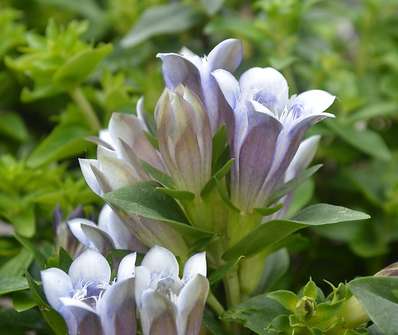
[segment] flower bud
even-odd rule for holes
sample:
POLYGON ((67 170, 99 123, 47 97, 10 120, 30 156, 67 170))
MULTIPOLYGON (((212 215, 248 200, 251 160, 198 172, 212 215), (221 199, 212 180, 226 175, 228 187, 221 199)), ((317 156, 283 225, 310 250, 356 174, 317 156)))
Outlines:
POLYGON ((174 92, 166 89, 159 100, 156 109, 155 117, 158 133, 160 151, 167 169, 175 182, 177 187, 182 190, 191 192, 199 195, 205 185, 211 177, 212 138, 209 121, 208 117, 200 100, 193 92, 180 84, 174 92))
POLYGON ((374 275, 377 277, 394 277, 398 276, 398 262, 396 262, 392 264, 381 270, 374 275))

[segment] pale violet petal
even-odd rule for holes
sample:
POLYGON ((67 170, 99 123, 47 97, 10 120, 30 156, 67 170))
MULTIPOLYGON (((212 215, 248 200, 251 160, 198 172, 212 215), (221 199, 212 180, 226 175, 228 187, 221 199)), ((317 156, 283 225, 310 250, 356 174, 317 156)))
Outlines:
POLYGON ((286 80, 280 72, 272 68, 262 68, 256 67, 248 70, 241 75, 239 82, 242 94, 255 100, 264 105, 270 110, 279 112, 283 111, 288 101, 288 85, 286 80))
POLYGON ((98 222, 99 227, 110 235, 116 248, 116 249, 120 249, 143 252, 148 250, 128 228, 125 223, 121 220, 114 210, 108 205, 104 205, 99 215, 98 222))
POLYGON ((143 293, 142 298, 142 304, 140 308, 140 316, 143 333, 143 335, 177 335, 176 329, 174 312, 170 307, 170 303, 160 294, 150 289, 148 289, 143 293))
POLYGON ((322 113, 332 105, 336 97, 327 92, 322 90, 310 90, 299 94, 296 98, 292 99, 290 109, 293 110, 299 106, 302 108, 306 116, 318 114, 322 113))
POLYGON ((137 305, 140 307, 142 303, 141 299, 145 290, 146 290, 150 287, 151 281, 151 272, 146 268, 142 266, 139 266, 135 268, 135 296, 137 305))
POLYGON ((212 72, 212 75, 216 80, 219 87, 227 102, 231 108, 235 108, 239 94, 240 90, 239 89, 239 83, 231 73, 225 70, 220 69, 212 72))
POLYGON ((121 261, 118 268, 117 279, 117 281, 121 281, 127 279, 136 277, 135 276, 135 271, 136 253, 132 253, 130 254, 125 256, 121 261))
POLYGON ((175 257, 172 252, 165 248, 158 246, 153 246, 148 252, 145 256, 141 264, 143 266, 147 268, 151 272, 155 272, 163 274, 164 276, 168 276, 174 278, 178 278, 179 270, 179 266, 177 261, 175 257))
POLYGON ((218 69, 224 69, 231 72, 234 72, 240 64, 242 60, 243 56, 243 49, 241 41, 236 39, 227 39, 220 43, 209 53, 207 58, 210 70, 210 71, 218 69))
POLYGON ((98 168, 98 161, 93 159, 80 159, 79 157, 79 162, 82 173, 85 180, 87 184, 90 188, 95 194, 100 195, 104 192, 103 191, 99 184, 95 175, 92 170, 91 165, 97 166, 98 168))
POLYGON ((82 223, 83 224, 96 227, 95 223, 89 220, 81 218, 78 218, 67 221, 67 224, 70 230, 77 240, 84 245, 89 248, 93 248, 94 246, 93 244, 83 231, 81 227, 82 223))
POLYGON ((184 282, 188 282, 191 278, 198 274, 200 274, 205 277, 206 277, 207 273, 206 252, 202 252, 194 255, 189 258, 185 264, 184 270, 183 279, 184 282))
POLYGON ((86 250, 72 262, 69 271, 69 275, 71 279, 74 286, 75 287, 82 284, 82 283, 93 282, 109 283, 111 276, 111 269, 107 261, 104 256, 97 252, 93 250, 86 250))
POLYGON ((132 278, 127 280, 119 281, 107 289, 97 304, 97 312, 100 316, 104 335, 131 335, 136 333, 136 320, 134 294, 134 281, 132 278))
POLYGON ((187 334, 192 335, 198 335, 200 331, 204 306, 209 292, 209 283, 207 279, 201 275, 198 274, 186 284, 179 294, 177 302, 177 319, 178 335, 183 335, 187 334))
POLYGON ((115 145, 114 141, 113 141, 109 130, 107 129, 103 129, 99 131, 99 138, 102 142, 103 141, 112 147, 115 147, 115 145))
POLYGON ((319 144, 320 136, 318 135, 314 135, 302 141, 286 172, 285 179, 284 181, 287 182, 295 177, 306 168, 310 164, 314 157, 319 144))
POLYGON ((96 226, 89 225, 82 223, 81 226, 82 231, 90 242, 89 248, 93 249, 105 255, 106 255, 115 248, 114 244, 110 235, 96 226))
POLYGON ((63 271, 57 268, 50 268, 45 270, 41 271, 41 276, 42 284, 45 295, 48 302, 55 310, 60 311, 62 304, 60 298, 64 297, 68 297, 72 296, 73 292, 73 287, 72 282, 69 276, 63 271))
POLYGON ((100 335, 104 335, 103 333, 99 316, 96 314, 95 310, 88 305, 76 299, 68 298, 60 298, 63 304, 66 311, 61 314, 67 315, 68 319, 73 317, 73 320, 66 320, 68 325, 69 335, 78 335, 87 334, 100 335))

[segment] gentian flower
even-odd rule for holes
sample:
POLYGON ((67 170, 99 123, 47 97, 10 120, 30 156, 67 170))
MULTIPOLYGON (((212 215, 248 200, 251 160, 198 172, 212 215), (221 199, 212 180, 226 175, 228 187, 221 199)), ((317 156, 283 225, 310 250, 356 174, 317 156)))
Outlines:
POLYGON ((199 195, 202 189, 211 177, 212 142, 212 138, 208 116, 205 111, 204 107, 199 99, 192 91, 185 87, 180 85, 174 92, 166 89, 159 100, 156 108, 155 117, 157 128, 159 143, 159 148, 168 171, 172 177, 178 189, 192 192, 199 195))
MULTIPOLYGON (((81 170, 88 186, 99 196, 112 191, 150 179, 142 167, 141 160, 162 171, 165 170, 160 154, 152 145, 147 137, 147 127, 143 118, 142 99, 137 103, 137 116, 128 114, 114 113, 110 121, 108 129, 100 132, 100 138, 96 140, 98 144, 97 151, 97 159, 79 159, 81 170)), ((120 218, 137 239, 141 241, 145 246, 150 247, 159 244, 169 248, 179 255, 186 255, 187 247, 181 235, 169 226, 160 222, 135 215, 128 216, 118 212, 120 218)))
POLYGON ((135 253, 125 256, 120 263, 116 279, 111 282, 111 269, 105 258, 97 252, 92 250, 87 250, 74 260, 69 269, 68 274, 57 268, 50 268, 41 272, 42 285, 48 302, 53 308, 63 316, 68 328, 69 335, 84 335, 88 334, 99 335, 134 335, 136 330, 134 291, 135 253))
POLYGON ((232 172, 231 198, 234 204, 244 212, 251 212, 253 208, 266 206, 272 191, 283 182, 288 168, 297 151, 307 129, 316 122, 334 115, 324 112, 333 102, 335 97, 327 92, 320 90, 311 90, 289 98, 288 93, 288 85, 283 75, 273 68, 251 68, 240 77, 239 82, 228 72, 224 70, 215 70, 213 75, 233 112, 229 129, 232 155, 235 160, 232 172))
POLYGON ((236 70, 242 60, 243 54, 241 41, 234 39, 227 39, 219 44, 206 56, 202 58, 185 49, 182 54, 170 53, 161 53, 157 55, 162 61, 163 74, 166 85, 170 90, 174 90, 181 84, 187 87, 199 97, 205 106, 205 110, 208 114, 211 130, 213 134, 217 131, 220 123, 224 121, 223 111, 227 106, 224 104, 225 100, 220 92, 214 79, 211 75, 211 72, 217 69, 223 69, 232 72, 236 70))
POLYGON ((67 221, 68 226, 70 230, 79 242, 88 248, 93 249, 105 255, 110 251, 114 249, 121 249, 142 252, 146 250, 146 248, 134 235, 128 228, 128 227, 108 205, 105 205, 99 214, 98 225, 89 220, 81 218, 77 218, 67 221))
POLYGON ((206 258, 204 253, 200 253, 193 256, 186 262, 182 279, 179 278, 179 267, 176 259, 172 253, 166 249, 161 247, 155 246, 146 254, 140 266, 136 268, 136 283, 135 288, 136 300, 139 311, 143 333, 143 335, 195 335, 199 334, 204 306, 206 301, 209 289, 209 284, 206 278, 206 258))

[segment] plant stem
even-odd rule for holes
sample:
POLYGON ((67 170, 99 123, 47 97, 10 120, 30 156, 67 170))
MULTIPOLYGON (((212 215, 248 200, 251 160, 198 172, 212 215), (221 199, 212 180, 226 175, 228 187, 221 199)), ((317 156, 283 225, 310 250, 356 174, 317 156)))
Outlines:
POLYGON ((101 125, 91 105, 83 93, 83 92, 80 87, 77 87, 70 91, 70 95, 74 101, 78 106, 84 115, 89 124, 92 129, 93 130, 98 131, 101 129, 101 125))
POLYGON ((238 272, 236 269, 232 269, 226 276, 225 281, 226 293, 229 307, 235 306, 239 304, 240 302, 240 285, 239 281, 238 272))
POLYGON ((216 312, 218 316, 221 316, 225 311, 222 305, 221 304, 211 291, 210 291, 207 301, 208 305, 216 312))

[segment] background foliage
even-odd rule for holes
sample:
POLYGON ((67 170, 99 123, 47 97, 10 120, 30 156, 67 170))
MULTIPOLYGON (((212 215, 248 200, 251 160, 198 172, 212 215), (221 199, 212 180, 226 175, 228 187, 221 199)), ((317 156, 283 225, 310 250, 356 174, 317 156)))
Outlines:
MULTIPOLYGON (((305 231, 289 248, 291 257, 280 253, 275 263, 283 277, 269 282, 276 288, 283 287, 295 290, 306 284, 309 275, 327 291, 328 286, 322 283, 323 278, 335 283, 352 279, 358 275, 371 275, 394 260, 393 252, 398 246, 398 145, 397 135, 398 95, 398 3, 393 0, 334 1, 300 0, 211 0, 162 1, 158 0, 1 0, 0 9, 0 273, 23 274, 32 263, 32 255, 20 246, 37 246, 46 257, 54 251, 53 212, 58 205, 65 219, 79 206, 88 217, 96 214, 101 202, 86 186, 77 163, 77 157, 93 157, 95 146, 85 139, 106 125, 112 112, 132 112, 138 98, 144 94, 146 111, 152 111, 163 86, 159 60, 155 57, 158 52, 178 52, 183 45, 203 55, 222 39, 234 37, 244 42, 246 68, 254 66, 272 66, 282 71, 287 78, 293 93, 313 88, 326 89, 339 98, 331 110, 338 118, 316 126, 312 132, 323 134, 317 161, 325 164, 313 180, 304 184, 297 193, 295 204, 299 206, 315 201, 333 203, 364 211, 372 216, 372 220, 340 224, 305 231)), ((1 300, 0 327, 19 334, 29 328, 44 333, 49 331, 33 309, 19 315, 8 308, 12 302, 19 311, 28 309, 23 294, 14 293, 1 300)), ((27 287, 27 282, 20 282, 21 290, 27 287)))

